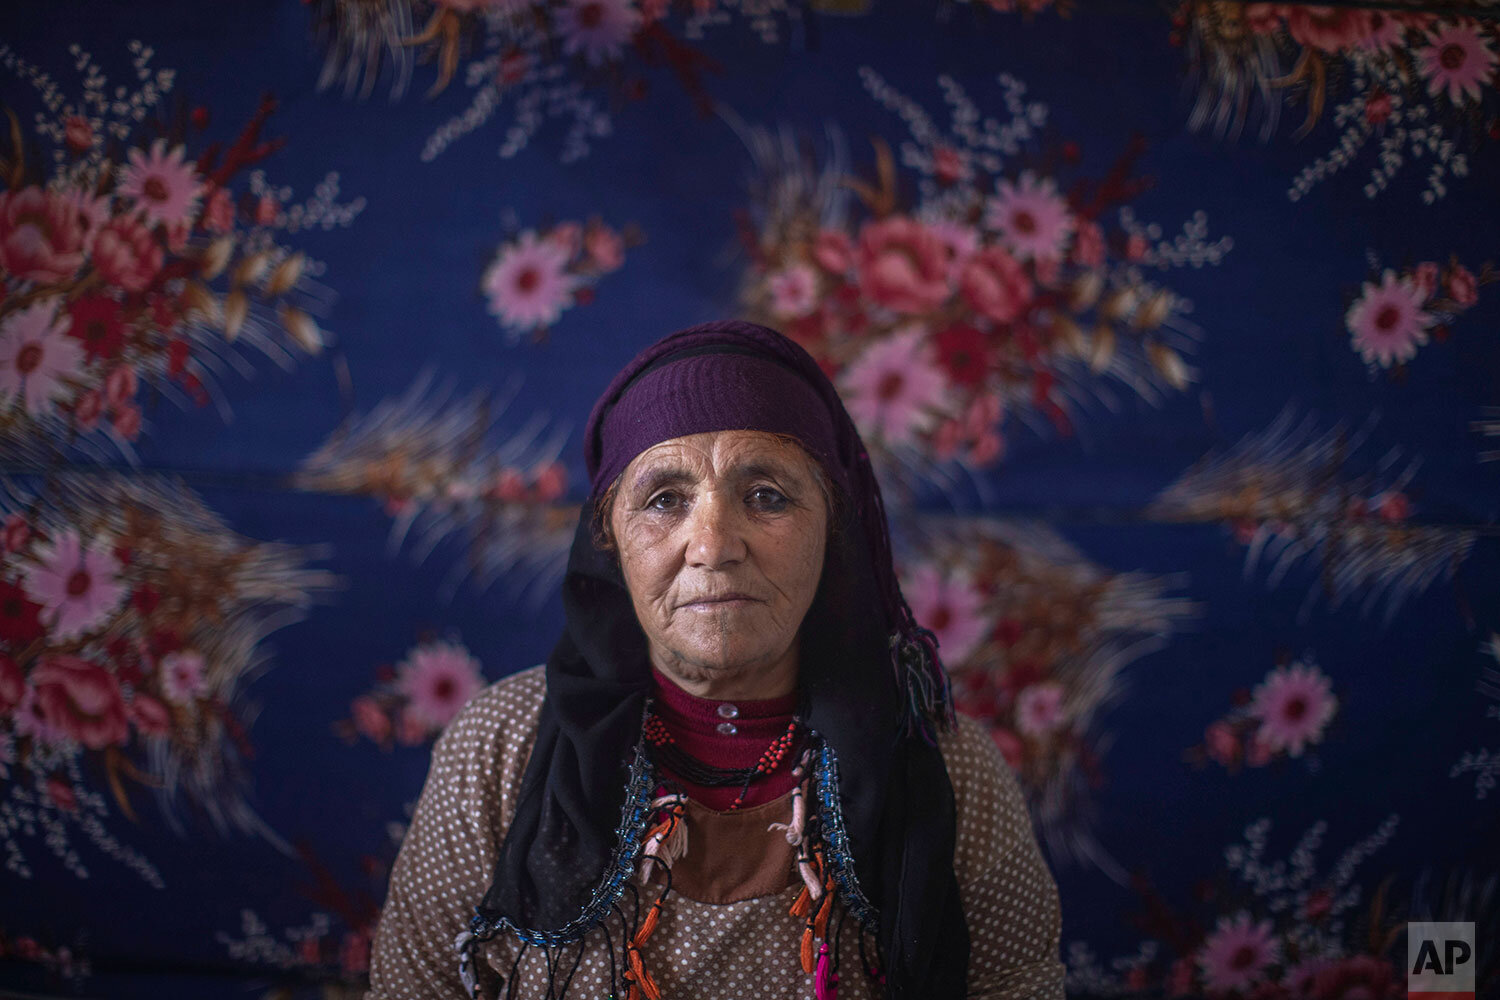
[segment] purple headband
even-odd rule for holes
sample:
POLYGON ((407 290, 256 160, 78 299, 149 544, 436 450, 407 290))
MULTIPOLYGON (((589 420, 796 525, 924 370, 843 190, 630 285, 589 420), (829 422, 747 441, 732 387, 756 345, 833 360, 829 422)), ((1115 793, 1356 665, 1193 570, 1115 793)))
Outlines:
POLYGON ((781 361, 732 342, 690 346, 626 367, 595 409, 588 422, 586 455, 593 496, 597 497, 617 478, 635 456, 661 441, 696 433, 726 430, 752 430, 791 435, 804 445, 845 492, 850 487, 839 459, 834 424, 826 404, 805 377, 781 361))
POLYGON ((929 726, 952 722, 951 696, 932 633, 914 621, 895 577, 885 509, 868 455, 833 384, 811 356, 787 337, 769 328, 744 321, 727 320, 701 324, 670 334, 643 350, 620 371, 593 407, 585 428, 584 447, 592 501, 599 497, 637 454, 662 441, 694 433, 735 429, 791 434, 808 449, 851 500, 864 534, 892 629, 892 661, 908 704, 907 720, 930 737, 929 726))

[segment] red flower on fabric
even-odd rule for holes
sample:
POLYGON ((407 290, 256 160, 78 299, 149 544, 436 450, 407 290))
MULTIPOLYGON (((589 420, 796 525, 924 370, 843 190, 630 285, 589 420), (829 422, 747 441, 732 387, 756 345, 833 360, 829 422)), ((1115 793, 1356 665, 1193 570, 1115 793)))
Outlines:
POLYGON ((34 670, 32 678, 42 713, 48 723, 90 749, 99 750, 111 745, 124 745, 130 737, 126 709, 116 678, 106 669, 75 656, 64 654, 53 654, 44 658, 34 670))
POLYGON ((82 343, 89 358, 113 358, 119 355, 124 346, 125 328, 120 304, 110 297, 98 295, 87 295, 76 300, 68 308, 70 323, 66 333, 82 343))
POLYGON ((894 216, 865 226, 860 236, 857 262, 860 288, 868 299, 898 312, 921 313, 936 308, 948 298, 948 249, 938 235, 916 220, 903 216, 894 216))
POLYGON ((840 230, 822 230, 816 239, 812 253, 815 261, 826 270, 837 275, 845 274, 853 263, 853 245, 848 235, 840 230))
POLYGON ((996 322, 1007 323, 1017 319, 1024 311, 1032 296, 1032 286, 1019 262, 1002 248, 991 246, 974 255, 965 266, 959 282, 961 294, 966 302, 979 313, 996 322))
POLYGON ((79 428, 86 431, 94 429, 103 413, 104 405, 103 397, 98 391, 91 389, 80 396, 74 407, 74 418, 79 428))
POLYGON ((1327 6, 1298 4, 1291 6, 1287 13, 1288 31, 1296 42, 1331 53, 1356 47, 1371 34, 1373 28, 1368 11, 1342 10, 1327 6))
POLYGON ((985 337, 981 331, 967 324, 960 324, 946 328, 935 336, 939 361, 954 384, 967 387, 975 387, 982 383, 989 370, 991 362, 985 337))
POLYGON ((19 647, 42 635, 44 630, 39 617, 43 605, 31 600, 20 586, 7 582, 0 582, 0 639, 19 647))
POLYGON ((29 539, 31 534, 30 529, 24 517, 19 514, 11 514, 4 521, 3 530, 0 530, 0 539, 3 543, 4 550, 13 552, 21 549, 29 539))
POLYGON ((62 282, 72 277, 83 264, 86 232, 77 215, 62 195, 30 185, 17 191, 0 193, 0 268, 20 280, 48 284, 62 282))
POLYGON ((79 115, 72 115, 65 120, 65 141, 71 150, 79 154, 86 152, 93 146, 95 139, 94 131, 87 118, 79 115))
POLYGON ((1337 962, 1317 972, 1313 980, 1310 995, 1314 1000, 1389 1000, 1405 995, 1405 983, 1397 981, 1391 965, 1388 961, 1369 955, 1359 955, 1337 962))
POLYGON ((105 400, 111 408, 118 408, 134 397, 138 386, 138 379, 133 368, 128 365, 123 364, 115 367, 105 379, 104 390, 105 400))
POLYGON ((130 715, 140 732, 150 735, 166 735, 171 729, 171 716, 165 705, 160 701, 147 695, 137 693, 130 704, 130 715))
POLYGON ((94 262, 102 277, 108 282, 130 292, 140 292, 148 287, 162 268, 164 256, 162 248, 153 238, 149 230, 132 217, 122 216, 109 221, 100 232, 94 246, 94 262))
POLYGON ((77 795, 70 781, 58 774, 48 779, 46 789, 49 798, 56 807, 65 812, 71 813, 77 811, 77 795))

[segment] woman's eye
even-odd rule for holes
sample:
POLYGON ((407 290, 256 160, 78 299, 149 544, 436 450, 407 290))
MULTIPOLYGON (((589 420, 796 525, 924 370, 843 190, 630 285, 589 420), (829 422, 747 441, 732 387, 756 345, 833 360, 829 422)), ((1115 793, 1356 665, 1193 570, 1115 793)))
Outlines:
POLYGON ((767 509, 779 509, 787 504, 788 498, 779 491, 771 487, 763 486, 752 490, 749 497, 751 503, 756 506, 767 509))
POLYGON ((669 491, 657 495, 648 502, 647 507, 651 509, 664 511, 674 509, 680 505, 680 499, 677 494, 669 491))

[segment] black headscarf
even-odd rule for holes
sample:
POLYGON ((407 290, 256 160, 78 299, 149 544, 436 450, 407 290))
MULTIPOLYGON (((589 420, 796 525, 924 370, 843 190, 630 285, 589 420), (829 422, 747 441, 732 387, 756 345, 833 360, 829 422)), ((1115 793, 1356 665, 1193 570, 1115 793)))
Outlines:
POLYGON ((952 785, 932 733, 951 723, 951 702, 931 634, 914 623, 895 582, 884 510, 867 455, 836 391, 812 357, 780 333, 754 324, 731 321, 689 327, 650 346, 625 367, 595 406, 586 430, 585 450, 594 488, 580 515, 562 591, 567 626, 546 663, 546 695, 513 820, 501 848, 492 885, 477 908, 480 918, 532 928, 559 928, 578 917, 613 855, 629 763, 639 741, 650 684, 648 649, 615 555, 594 545, 595 504, 631 456, 650 444, 697 431, 737 428, 792 433, 822 463, 831 480, 847 493, 828 541, 820 585, 800 632, 799 682, 803 721, 832 747, 839 759, 840 798, 859 885, 878 913, 876 935, 889 998, 956 998, 964 995, 970 941, 954 875, 955 809, 952 785))

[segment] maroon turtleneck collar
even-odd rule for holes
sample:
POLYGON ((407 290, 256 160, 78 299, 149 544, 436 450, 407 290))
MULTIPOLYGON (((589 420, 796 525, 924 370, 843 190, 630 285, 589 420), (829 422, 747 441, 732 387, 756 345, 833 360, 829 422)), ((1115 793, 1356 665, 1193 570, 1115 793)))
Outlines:
MULTIPOLYGON (((709 765, 726 768, 753 767, 770 744, 786 732, 798 703, 796 692, 778 698, 740 701, 703 698, 685 691, 666 675, 652 667, 654 711, 681 750, 709 765)), ((753 782, 741 808, 763 804, 789 792, 795 784, 792 772, 801 741, 772 775, 753 782)), ((742 788, 713 788, 690 783, 663 766, 663 774, 680 783, 691 798, 713 810, 728 810, 742 788)))

